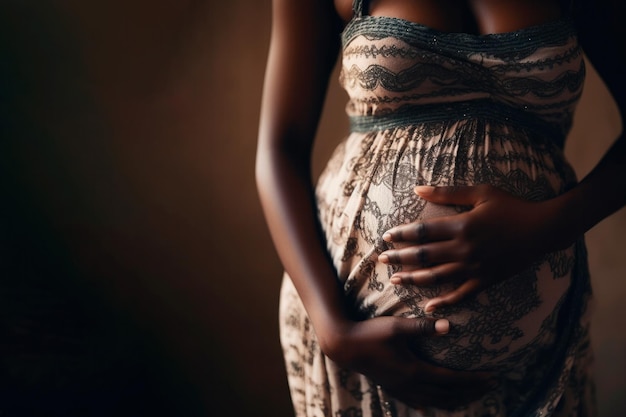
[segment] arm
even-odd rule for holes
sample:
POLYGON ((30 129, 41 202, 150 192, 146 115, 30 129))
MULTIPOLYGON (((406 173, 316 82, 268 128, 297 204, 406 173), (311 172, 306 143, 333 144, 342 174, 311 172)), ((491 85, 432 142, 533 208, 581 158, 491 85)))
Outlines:
MULTIPOLYGON (((578 13, 579 40, 586 55, 609 90, 618 107, 622 122, 626 121, 626 28, 623 21, 625 15, 620 12, 620 2, 612 0, 585 1, 578 13)), ((616 141, 597 165, 581 182, 575 189, 563 196, 563 213, 571 213, 571 218, 565 219, 576 235, 584 233, 605 218, 626 205, 626 139, 623 129, 616 141)))
MULTIPOLYGON (((454 304, 491 284, 522 270, 547 253, 568 247, 596 224, 626 205, 626 139, 623 130, 613 145, 595 167, 576 187, 553 199, 541 203, 521 200, 490 186, 460 187, 419 187, 415 190, 420 196, 435 203, 473 206, 470 211, 453 217, 434 219, 421 226, 411 224, 397 227, 389 231, 386 240, 414 242, 414 246, 381 254, 385 263, 412 264, 418 259, 427 257, 434 266, 426 265, 412 272, 397 273, 391 280, 397 284, 429 285, 447 281, 461 281, 458 288, 429 302, 426 308, 430 310, 445 305, 454 304)), ((626 120, 626 30, 616 0, 588 1, 578 10, 577 19, 581 46, 610 91, 619 109, 622 121, 626 120)))
POLYGON ((274 0, 272 34, 263 95, 256 164, 256 176, 259 195, 269 229, 280 259, 293 282, 313 325, 322 351, 342 367, 363 373, 387 389, 389 393, 412 405, 431 405, 452 406, 456 400, 467 401, 482 394, 487 386, 486 375, 453 371, 418 361, 408 346, 420 337, 447 331, 447 320, 410 319, 397 317, 380 317, 364 321, 354 321, 346 308, 341 289, 318 224, 310 170, 311 150, 329 79, 339 51, 339 33, 342 27, 330 0, 274 0), (452 399, 449 394, 456 391, 457 395, 452 399))
POLYGON ((325 352, 329 352, 340 327, 348 319, 332 265, 323 243, 316 217, 310 165, 313 142, 330 76, 338 55, 340 24, 329 1, 278 1, 274 1, 272 30, 262 103, 256 163, 257 184, 267 223, 281 262, 292 279, 318 334, 320 345, 325 352), (329 332, 323 332, 321 323, 325 324, 329 332), (338 329, 329 328, 331 324, 336 324, 338 329))

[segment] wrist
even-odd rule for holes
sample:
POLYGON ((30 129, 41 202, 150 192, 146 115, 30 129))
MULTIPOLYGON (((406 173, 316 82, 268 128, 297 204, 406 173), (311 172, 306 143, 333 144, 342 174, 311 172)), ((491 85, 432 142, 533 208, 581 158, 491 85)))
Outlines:
POLYGON ((545 202, 547 206, 548 214, 546 218, 545 228, 547 237, 546 242, 551 246, 548 251, 562 250, 567 248, 574 244, 577 239, 585 233, 587 229, 583 219, 583 206, 578 192, 572 190, 545 202))
POLYGON ((341 363, 345 362, 349 359, 345 357, 349 350, 349 337, 352 328, 355 322, 346 317, 336 315, 319 321, 317 325, 313 324, 320 348, 324 355, 336 362, 341 363))

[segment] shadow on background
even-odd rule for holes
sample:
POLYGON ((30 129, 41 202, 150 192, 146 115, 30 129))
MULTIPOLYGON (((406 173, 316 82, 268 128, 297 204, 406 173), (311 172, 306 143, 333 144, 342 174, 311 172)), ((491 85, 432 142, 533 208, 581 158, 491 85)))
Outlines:
POLYGON ((156 268, 169 266, 167 259, 150 259, 155 254, 145 245, 158 230, 147 232, 136 220, 143 205, 132 197, 124 175, 117 168, 114 133, 92 88, 83 48, 71 18, 58 2, 5 2, 0 5, 0 100, 1 136, 0 165, 2 192, 0 232, 2 278, 0 283, 1 339, 0 411, 3 416, 36 416, 191 415, 200 409, 197 389, 177 370, 153 324, 149 320, 161 307, 156 304, 155 289, 166 275, 150 274, 156 268), (156 281, 154 285, 145 285, 149 279, 156 281))
MULTIPOLYGON (((267 299, 259 298, 255 288, 266 289, 263 279, 280 274, 276 262, 263 262, 254 269, 256 283, 247 282, 252 271, 241 269, 250 253, 237 250, 237 241, 246 240, 252 249, 264 239, 264 225, 245 211, 257 208, 224 209, 233 202, 218 194, 228 185, 228 196, 242 195, 257 204, 251 180, 252 163, 242 159, 240 167, 222 164, 242 142, 254 143, 253 136, 236 141, 214 126, 226 116, 242 120, 241 115, 214 113, 228 110, 229 98, 213 92, 210 79, 223 69, 215 52, 221 44, 209 27, 214 11, 207 2, 181 1, 21 1, 0 2, 0 165, 2 192, 0 228, 0 313, 0 413, 4 416, 137 416, 282 415, 290 412, 274 323, 276 277, 267 299)), ((255 120, 258 95, 253 91, 248 99, 255 102, 245 119, 255 120)), ((252 86, 259 90, 261 73, 257 73, 252 86)), ((240 59, 246 52, 241 48, 232 59, 240 59)))

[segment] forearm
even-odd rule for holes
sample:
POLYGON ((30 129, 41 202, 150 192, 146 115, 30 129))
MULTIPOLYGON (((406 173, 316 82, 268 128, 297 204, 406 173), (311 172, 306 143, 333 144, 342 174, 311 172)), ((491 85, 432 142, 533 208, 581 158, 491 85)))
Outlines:
MULTIPOLYGON (((599 222, 626 205, 626 138, 623 129, 618 139, 592 171, 574 188, 559 198, 562 219, 559 220, 569 228, 563 232, 581 236, 599 222)), ((623 125, 626 120, 626 79, 623 74, 626 69, 626 52, 625 31, 623 23, 620 19, 619 2, 594 0, 580 3, 581 5, 576 16, 580 43, 588 59, 587 63, 592 65, 608 89, 619 112, 623 125), (607 45, 607 39, 612 40, 607 45)))
POLYGON ((300 296, 315 329, 322 349, 326 351, 331 350, 334 338, 342 325, 349 321, 349 315, 346 310, 342 292, 318 223, 310 173, 308 163, 289 154, 288 150, 267 150, 259 152, 257 159, 257 182, 261 202, 272 239, 282 264, 292 280, 300 296))
POLYGON ((555 208, 552 223, 557 229, 554 233, 561 235, 567 239, 562 243, 570 243, 585 233, 601 221, 626 205, 626 137, 623 132, 620 137, 609 150, 594 169, 575 187, 552 201, 555 208))
MULTIPOLYGON (((556 199, 556 216, 551 219, 559 232, 571 240, 583 234, 605 218, 626 205, 626 137, 622 129, 618 139, 596 166, 577 186, 556 199)), ((618 11, 619 2, 594 0, 581 3, 581 7, 576 16, 580 42, 588 59, 587 63, 592 65, 608 89, 619 112, 623 125, 626 120, 626 79, 623 74, 626 69, 626 31, 618 11)), ((592 137, 586 139, 593 141, 592 137)))
POLYGON ((581 206, 580 213, 580 224, 582 229, 586 231, 605 218, 626 205, 626 138, 622 132, 621 138, 612 147, 595 169, 585 177, 575 191, 579 196, 581 206))

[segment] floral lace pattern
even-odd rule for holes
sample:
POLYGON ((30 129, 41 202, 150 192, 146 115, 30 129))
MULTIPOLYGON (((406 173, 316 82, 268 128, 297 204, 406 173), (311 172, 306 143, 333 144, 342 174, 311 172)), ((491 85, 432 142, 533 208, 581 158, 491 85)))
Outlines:
MULTIPOLYGON (((364 319, 382 315, 423 317, 426 302, 447 288, 435 287, 394 286, 388 282, 394 268, 378 262, 377 255, 391 246, 382 240, 382 233, 396 225, 457 212, 464 208, 444 207, 423 201, 412 191, 415 185, 468 185, 489 183, 527 200, 542 201, 564 193, 578 181, 561 151, 584 83, 585 65, 571 22, 564 19, 510 33, 486 35, 443 33, 401 19, 356 15, 343 32, 343 63, 340 80, 350 97, 346 110, 352 125, 352 133, 336 148, 319 180, 316 190, 319 217, 346 299, 364 319)), ((445 337, 429 338, 414 349, 419 355, 435 363, 455 369, 493 370, 499 374, 499 385, 481 399, 451 412, 437 409, 414 410, 392 398, 362 375, 340 369, 321 353, 306 313, 288 276, 284 278, 281 296, 281 336, 294 408, 298 416, 368 417, 389 416, 503 417, 508 416, 593 416, 592 385, 587 373, 591 359, 586 306, 591 294, 583 240, 571 248, 550 254, 525 271, 488 288, 474 298, 436 312, 436 316, 449 318, 453 328, 445 337)))

